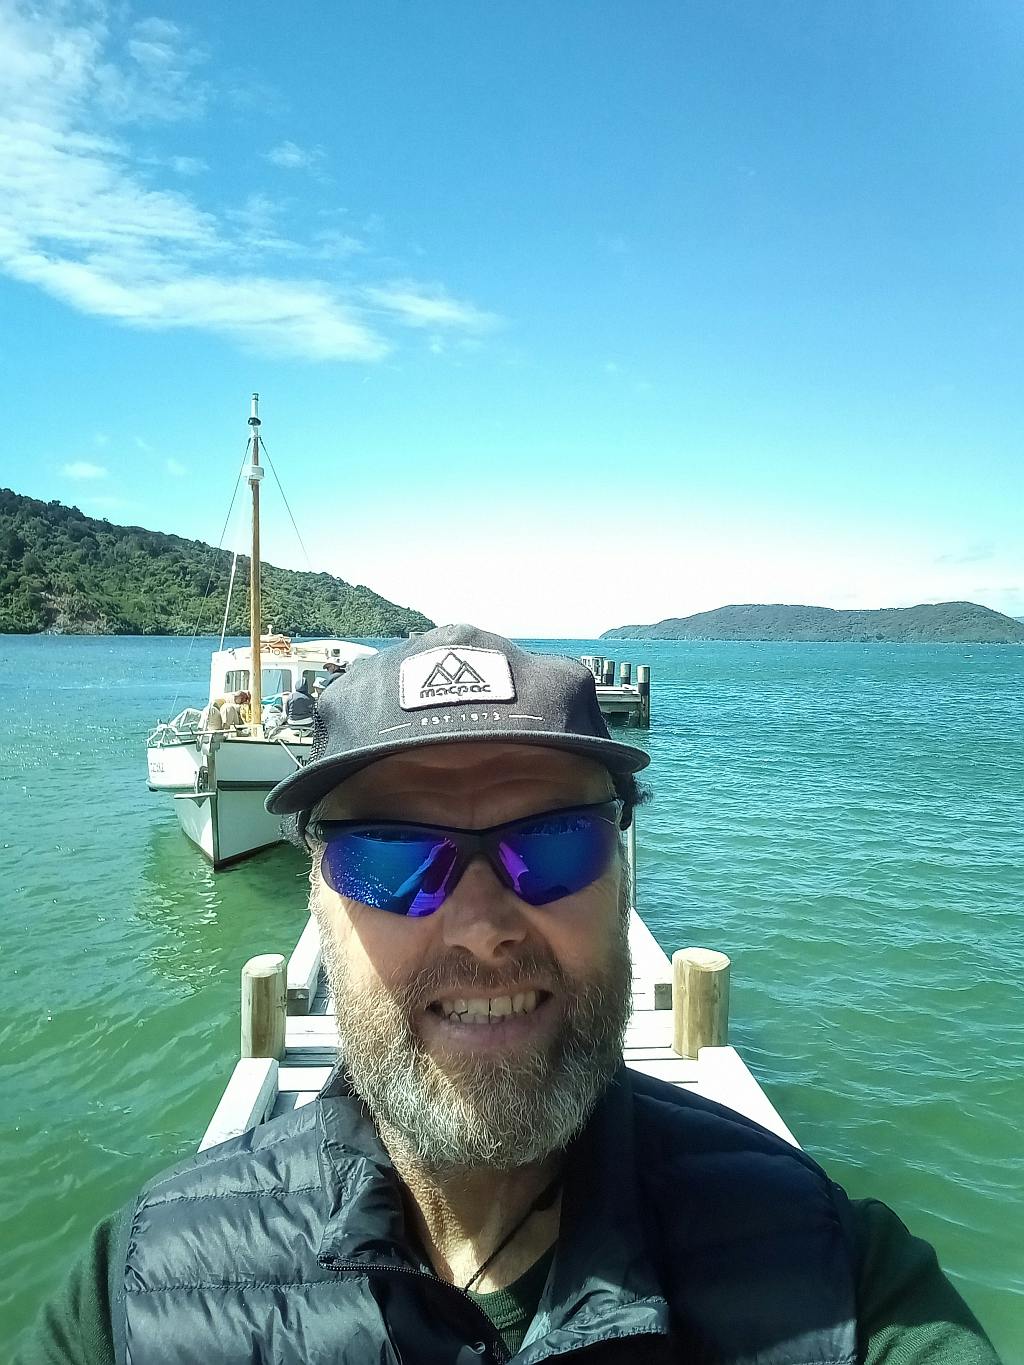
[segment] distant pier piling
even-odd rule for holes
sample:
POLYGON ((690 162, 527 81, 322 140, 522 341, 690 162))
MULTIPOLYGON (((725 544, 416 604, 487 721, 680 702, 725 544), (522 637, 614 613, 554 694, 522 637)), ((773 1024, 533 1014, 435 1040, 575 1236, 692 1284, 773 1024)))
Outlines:
POLYGON ((636 728, 649 728, 651 711, 650 696, 650 667, 642 664, 636 665, 636 683, 633 682, 634 665, 628 661, 618 661, 602 656, 581 656, 581 661, 595 677, 599 704, 605 719, 611 723, 636 728))
POLYGON ((650 699, 650 669, 648 665, 637 665, 637 691, 640 698, 640 708, 641 718, 639 723, 642 728, 649 728, 651 708, 650 699))

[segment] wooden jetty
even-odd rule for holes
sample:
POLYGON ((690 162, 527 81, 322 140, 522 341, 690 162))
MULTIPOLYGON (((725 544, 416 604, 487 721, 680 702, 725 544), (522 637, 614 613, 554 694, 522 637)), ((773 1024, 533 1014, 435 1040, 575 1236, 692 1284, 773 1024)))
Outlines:
MULTIPOLYGON (((797 1146, 796 1140, 736 1051, 727 1044, 729 958, 702 948, 682 949, 670 961, 634 908, 630 913, 629 934, 633 965, 633 1007, 625 1038, 624 1059, 635 1070, 687 1088, 743 1114, 797 1146)), ((338 1038, 332 1003, 322 969, 317 926, 311 916, 288 962, 279 953, 252 958, 242 971, 242 1055, 199 1147, 202 1151, 315 1099, 337 1059, 338 1038)))
POLYGON ((633 665, 629 662, 619 662, 603 656, 582 656, 581 660, 594 674, 598 699, 602 713, 609 722, 631 728, 649 728, 651 716, 650 689, 650 667, 642 664, 636 666, 636 680, 633 682, 633 665))

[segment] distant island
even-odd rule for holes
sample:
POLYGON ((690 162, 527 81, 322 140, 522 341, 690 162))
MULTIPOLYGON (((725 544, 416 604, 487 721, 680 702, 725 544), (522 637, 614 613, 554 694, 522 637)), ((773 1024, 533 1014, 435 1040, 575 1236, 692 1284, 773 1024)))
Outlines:
MULTIPOLYGON (((205 633, 219 633, 224 612, 232 554, 204 543, 132 526, 120 526, 85 516, 78 508, 55 501, 43 502, 0 488, 0 633, 27 633, 191 635, 201 617, 205 633)), ((329 574, 292 571, 264 564, 261 581, 264 624, 291 635, 392 637, 430 629, 433 624, 423 613, 393 604, 364 586, 354 586, 329 574)), ((248 559, 239 556, 226 634, 248 635, 248 559)))
POLYGON ((681 618, 668 618, 651 625, 628 625, 605 631, 600 639, 635 639, 893 643, 1024 643, 1024 622, 971 602, 947 602, 910 607, 873 610, 836 610, 824 607, 793 605, 731 605, 681 618))

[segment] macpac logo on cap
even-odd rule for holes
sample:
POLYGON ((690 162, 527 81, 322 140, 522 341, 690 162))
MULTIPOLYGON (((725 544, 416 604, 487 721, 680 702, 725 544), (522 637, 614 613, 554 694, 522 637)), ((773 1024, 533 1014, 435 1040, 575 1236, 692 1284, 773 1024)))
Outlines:
POLYGON ((404 659, 400 669, 400 706, 405 710, 483 700, 490 702, 515 700, 515 691, 509 661, 502 652, 471 647, 442 647, 423 652, 404 659))

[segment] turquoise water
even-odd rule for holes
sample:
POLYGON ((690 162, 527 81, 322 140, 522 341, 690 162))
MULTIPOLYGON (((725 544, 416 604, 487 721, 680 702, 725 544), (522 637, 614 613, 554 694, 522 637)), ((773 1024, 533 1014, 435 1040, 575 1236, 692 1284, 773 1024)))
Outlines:
MULTIPOLYGON (((667 950, 696 942, 733 956, 732 1036, 801 1143, 855 1194, 883 1197, 929 1240, 1010 1365, 1024 1365, 1024 853, 1021 836, 1023 650, 999 647, 628 643, 549 642, 571 654, 610 652, 653 666, 650 782, 657 797, 639 823, 639 906, 667 950)), ((144 1177, 195 1148, 238 1052, 238 970, 257 951, 289 951, 303 922, 303 865, 294 850, 281 848, 215 877, 178 831, 169 800, 146 792, 144 741, 152 722, 205 695, 210 642, 144 639, 0 637, 3 742, 0 746, 0 950, 6 1005, 0 1026, 0 1357, 72 1260, 95 1220, 129 1197, 144 1177)))

